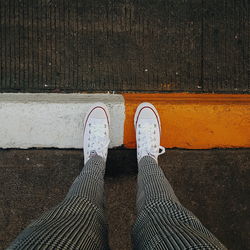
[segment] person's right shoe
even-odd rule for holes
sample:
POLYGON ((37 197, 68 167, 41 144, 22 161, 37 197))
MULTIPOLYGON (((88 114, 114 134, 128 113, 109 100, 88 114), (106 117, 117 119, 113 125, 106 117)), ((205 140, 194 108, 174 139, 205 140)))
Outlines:
POLYGON ((165 148, 160 145, 161 126, 160 121, 159 115, 155 107, 151 104, 146 102, 140 104, 137 108, 134 118, 134 124, 136 132, 137 153, 137 157, 138 163, 142 157, 146 156, 150 156, 158 162, 158 156, 165 153, 165 148))

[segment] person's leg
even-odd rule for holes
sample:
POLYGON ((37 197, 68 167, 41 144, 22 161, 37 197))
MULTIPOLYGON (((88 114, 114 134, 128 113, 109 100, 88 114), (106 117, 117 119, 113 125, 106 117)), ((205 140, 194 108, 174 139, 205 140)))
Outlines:
POLYGON ((225 249, 225 248, 210 231, 206 229, 198 219, 191 212, 181 205, 172 188, 156 161, 156 160, 149 156, 145 156, 139 161, 138 172, 138 186, 137 209, 138 217, 133 229, 133 241, 135 249, 217 249, 225 249))
POLYGON ((103 119, 104 110, 108 113, 105 106, 98 104, 99 110, 90 110, 85 121, 84 138, 84 156, 85 164, 80 174, 75 180, 65 198, 61 203, 51 210, 42 215, 39 219, 30 224, 12 243, 8 249, 99 249, 108 249, 108 242, 107 227, 104 212, 104 204, 103 200, 104 186, 105 163, 107 155, 107 149, 109 141, 109 123, 105 117, 103 119))
POLYGON ((157 160, 159 149, 159 141, 160 132, 156 130, 161 125, 157 121, 159 117, 156 110, 148 104, 143 107, 149 106, 151 110, 147 110, 148 113, 141 111, 136 113, 136 120, 135 124, 137 137, 138 167, 138 182, 137 205, 137 219, 134 225, 132 235, 133 243, 135 249, 226 249, 216 238, 213 234, 206 229, 198 219, 191 212, 181 205, 172 188, 161 169, 158 165, 157 160), (150 124, 153 126, 150 130, 150 124), (154 150, 156 145, 156 150, 154 150))
POLYGON ((107 228, 104 215, 103 206, 103 183, 105 167, 105 163, 101 156, 94 156, 87 162, 80 174, 75 180, 66 197, 61 203, 51 210, 42 215, 40 218, 32 223, 22 232, 18 236, 8 249, 61 249, 98 249, 107 248, 107 228))

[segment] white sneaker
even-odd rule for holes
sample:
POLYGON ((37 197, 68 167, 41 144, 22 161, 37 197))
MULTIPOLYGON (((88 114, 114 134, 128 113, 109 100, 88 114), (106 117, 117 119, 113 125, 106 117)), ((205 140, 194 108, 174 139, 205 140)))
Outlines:
POLYGON ((160 138, 161 130, 160 119, 157 111, 155 107, 151 104, 146 102, 140 104, 137 108, 134 118, 134 124, 136 132, 137 152, 137 157, 138 163, 143 156, 149 156, 153 157, 158 162, 158 156, 165 153, 165 148, 160 145, 160 138))
POLYGON ((107 157, 108 150, 108 146, 110 141, 109 137, 110 119, 110 115, 108 109, 106 105, 102 103, 97 103, 92 106, 88 112, 85 117, 84 123, 83 138, 84 163, 86 163, 92 156, 96 154, 100 156, 106 161, 107 157))

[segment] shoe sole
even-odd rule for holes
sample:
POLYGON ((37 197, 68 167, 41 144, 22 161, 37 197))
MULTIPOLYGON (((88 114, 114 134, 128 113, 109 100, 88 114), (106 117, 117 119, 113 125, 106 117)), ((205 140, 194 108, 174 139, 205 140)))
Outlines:
POLYGON ((138 119, 139 116, 141 111, 145 108, 150 108, 154 113, 157 119, 159 127, 160 133, 161 135, 161 125, 160 118, 158 112, 155 107, 151 103, 146 102, 142 103, 137 107, 134 118, 134 126, 136 130, 136 127, 138 119))

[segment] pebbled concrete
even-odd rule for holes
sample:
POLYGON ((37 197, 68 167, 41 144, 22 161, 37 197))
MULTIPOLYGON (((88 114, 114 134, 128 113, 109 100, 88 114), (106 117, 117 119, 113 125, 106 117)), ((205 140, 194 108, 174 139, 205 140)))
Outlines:
MULTIPOLYGON (((181 202, 195 214, 229 249, 247 249, 250 244, 249 223, 247 215, 249 210, 250 156, 250 149, 233 150, 168 150, 166 154, 160 157, 159 162, 181 202)), ((51 208, 63 199, 72 182, 82 167, 83 163, 81 150, 0 150, 0 187, 0 249, 4 249, 24 227, 43 212, 51 208)), ((136 174, 137 170, 135 150, 116 149, 110 150, 109 155, 105 182, 107 215, 108 216, 110 245, 112 249, 131 249, 130 236, 130 229, 135 217, 136 174)))

